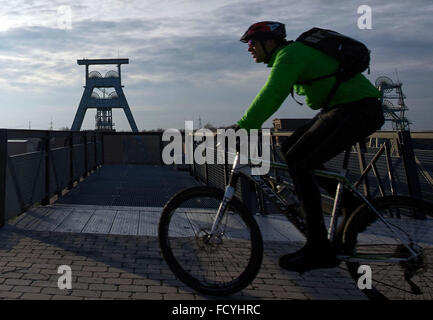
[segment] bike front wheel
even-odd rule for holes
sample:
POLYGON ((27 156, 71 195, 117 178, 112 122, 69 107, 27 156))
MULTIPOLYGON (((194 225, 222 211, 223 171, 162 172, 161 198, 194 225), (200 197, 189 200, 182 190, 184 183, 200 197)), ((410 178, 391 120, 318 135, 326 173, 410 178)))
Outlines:
POLYGON ((230 201, 216 232, 212 236, 210 233, 217 211, 223 200, 224 192, 219 189, 211 187, 194 187, 180 192, 171 198, 164 207, 160 220, 158 233, 161 252, 165 260, 172 271, 182 282, 199 292, 211 295, 228 295, 244 289, 255 277, 260 269, 263 253, 263 243, 259 228, 255 220, 247 208, 235 197, 230 201))
POLYGON ((381 215, 382 219, 370 209, 364 206, 359 207, 350 218, 345 226, 343 239, 345 254, 350 256, 346 263, 350 273, 362 291, 371 299, 429 299, 433 299, 433 205, 423 200, 404 196, 387 196, 371 200, 372 204, 381 215), (364 272, 359 269, 362 264, 371 268, 371 279, 367 279, 364 272))

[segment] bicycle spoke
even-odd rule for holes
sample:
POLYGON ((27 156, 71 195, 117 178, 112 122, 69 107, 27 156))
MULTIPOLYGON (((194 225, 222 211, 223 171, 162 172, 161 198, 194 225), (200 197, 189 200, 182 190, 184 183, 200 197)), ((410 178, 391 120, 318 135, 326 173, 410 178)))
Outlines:
POLYGON ((252 258, 252 241, 249 227, 236 209, 229 204, 214 234, 210 234, 219 206, 221 198, 198 194, 193 197, 187 198, 176 207, 170 214, 170 221, 168 229, 168 245, 178 266, 174 269, 180 268, 203 287, 215 289, 229 287, 238 282, 249 265, 252 258))
MULTIPOLYGON (((347 264, 352 275, 356 280, 359 275, 355 274, 360 262, 350 262, 351 257, 355 258, 362 257, 363 264, 369 265, 372 271, 372 278, 375 295, 377 292, 386 297, 392 299, 433 299, 433 238, 432 234, 433 226, 433 208, 419 200, 400 196, 391 196, 378 199, 373 204, 384 217, 380 219, 375 219, 371 210, 361 210, 354 214, 346 230, 346 249, 352 252, 347 264), (415 213, 422 213, 426 218, 421 220, 415 213)), ((369 296, 368 289, 363 291, 369 296)))

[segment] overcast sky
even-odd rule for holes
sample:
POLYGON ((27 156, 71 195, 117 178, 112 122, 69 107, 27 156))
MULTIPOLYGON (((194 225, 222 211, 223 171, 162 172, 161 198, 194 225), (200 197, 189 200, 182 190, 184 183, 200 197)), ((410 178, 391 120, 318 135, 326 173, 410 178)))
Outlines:
MULTIPOLYGON (((0 128, 28 128, 30 123, 32 129, 49 129, 51 120, 54 128, 71 127, 83 91, 85 67, 77 65, 77 59, 116 58, 130 58, 130 64, 122 67, 124 91, 139 130, 159 128, 183 128, 185 120, 193 120, 197 125, 200 116, 203 124, 209 122, 216 126, 232 124, 240 118, 266 80, 270 70, 263 64, 256 64, 239 38, 252 23, 263 20, 271 20, 285 22, 289 40, 314 26, 332 29, 363 41, 372 51, 371 75, 366 75, 373 83, 380 75, 402 81, 408 109, 407 116, 412 123, 412 130, 433 130, 433 0, 398 1, 316 0, 305 1, 293 0, 161 0, 157 1, 113 0, 85 1, 19 0, 12 2, 0 0, 0 128), (372 10, 372 29, 358 29, 359 5, 369 5, 372 10)), ((264 125, 270 127, 274 118, 299 118, 312 117, 316 112, 305 106, 299 106, 289 96, 277 112, 264 125)), ((125 116, 121 110, 112 110, 116 130, 130 130, 125 116)), ((82 129, 93 129, 95 125, 95 110, 88 110, 82 129)), ((96 67, 103 75, 110 70, 109 66, 96 67)))

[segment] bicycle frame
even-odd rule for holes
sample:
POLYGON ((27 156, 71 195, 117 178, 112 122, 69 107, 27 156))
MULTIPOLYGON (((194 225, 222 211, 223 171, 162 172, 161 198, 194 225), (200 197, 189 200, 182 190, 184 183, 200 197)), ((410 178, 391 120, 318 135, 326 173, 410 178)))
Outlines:
MULTIPOLYGON (((313 170, 314 175, 336 180, 338 183, 332 211, 330 225, 328 231, 328 237, 331 242, 334 241, 337 227, 338 218, 340 214, 340 205, 342 192, 344 188, 348 189, 361 199, 364 204, 373 211, 392 233, 395 238, 399 240, 401 244, 405 246, 412 255, 408 258, 391 258, 385 259, 359 258, 348 256, 339 255, 339 258, 345 261, 356 262, 382 262, 397 263, 407 261, 416 258, 418 254, 410 247, 409 243, 400 237, 382 215, 368 200, 363 194, 359 192, 353 184, 349 181, 345 175, 345 170, 341 173, 323 170, 313 170)), ((218 209, 210 234, 211 240, 216 232, 226 210, 228 204, 233 197, 235 192, 235 188, 240 175, 242 174, 253 181, 251 170, 251 159, 249 159, 249 164, 241 165, 240 160, 239 152, 237 152, 231 170, 229 182, 226 188, 223 200, 218 209)), ((272 168, 288 170, 287 165, 283 163, 268 161, 268 165, 272 168)))

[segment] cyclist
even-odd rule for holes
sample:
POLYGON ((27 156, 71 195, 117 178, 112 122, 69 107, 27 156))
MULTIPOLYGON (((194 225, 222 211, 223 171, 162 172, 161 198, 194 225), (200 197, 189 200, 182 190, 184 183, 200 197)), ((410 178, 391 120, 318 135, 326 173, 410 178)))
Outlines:
MULTIPOLYGON (((323 164, 351 146, 369 136, 383 125, 384 119, 378 91, 360 72, 349 80, 341 83, 326 109, 322 106, 335 81, 335 76, 312 82, 308 85, 301 85, 296 82, 315 78, 335 72, 338 66, 337 60, 311 47, 299 42, 287 41, 285 27, 281 22, 263 21, 251 25, 240 40, 248 45, 248 49, 256 63, 263 63, 272 68, 265 84, 234 128, 259 129, 262 125, 280 106, 293 89, 297 94, 306 96, 306 102, 309 107, 320 112, 309 122, 296 130, 281 146, 298 197, 304 212, 307 229, 307 241, 305 246, 297 252, 285 255, 279 258, 279 265, 284 269, 301 272, 317 268, 333 267, 339 264, 336 254, 336 248, 332 248, 328 240, 322 212, 320 191, 317 183, 330 192, 336 192, 335 183, 315 178, 311 171, 315 169, 324 169, 323 164)), ((358 205, 351 193, 343 195, 343 215, 347 220, 347 212, 351 212, 358 205)))

